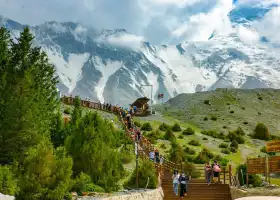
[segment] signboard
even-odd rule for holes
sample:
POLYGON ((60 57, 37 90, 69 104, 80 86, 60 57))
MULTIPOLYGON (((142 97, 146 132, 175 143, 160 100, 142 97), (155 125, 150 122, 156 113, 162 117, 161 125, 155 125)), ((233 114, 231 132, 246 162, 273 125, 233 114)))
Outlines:
POLYGON ((270 157, 268 158, 269 166, 269 171, 273 173, 280 173, 280 156, 272 156, 274 157, 270 157))
POLYGON ((266 151, 269 152, 279 152, 280 150, 280 140, 274 140, 276 141, 267 142, 266 145, 266 151))
POLYGON ((266 165, 265 160, 267 158, 250 158, 252 159, 248 159, 247 162, 248 166, 247 167, 247 173, 250 174, 264 174, 265 172, 266 167, 264 166, 266 165))

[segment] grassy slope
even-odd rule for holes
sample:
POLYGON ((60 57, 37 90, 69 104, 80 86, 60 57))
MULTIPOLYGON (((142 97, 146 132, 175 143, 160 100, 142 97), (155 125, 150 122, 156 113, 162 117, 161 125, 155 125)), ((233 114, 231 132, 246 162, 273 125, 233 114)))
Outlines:
MULTIPOLYGON (((204 147, 205 147, 216 153, 220 153, 221 149, 217 146, 224 141, 200 134, 200 130, 215 130, 227 134, 229 130, 233 130, 240 126, 248 134, 252 133, 257 122, 262 122, 268 126, 271 133, 278 134, 279 125, 278 120, 280 117, 280 90, 264 89, 253 90, 219 89, 218 90, 209 92, 201 92, 193 94, 182 94, 170 100, 165 104, 156 106, 156 110, 160 111, 164 115, 162 116, 158 115, 144 118, 137 118, 136 120, 142 123, 147 121, 152 122, 155 131, 157 129, 160 123, 165 122, 172 124, 176 122, 179 122, 183 129, 190 127, 194 128, 196 130, 196 134, 191 136, 184 136, 183 140, 178 138, 181 132, 175 133, 181 146, 191 146, 187 144, 190 140, 198 140, 202 145, 199 147, 191 147, 198 151, 204 147), (210 100, 210 105, 205 104, 204 100, 210 100), (217 117, 216 121, 209 119, 213 116, 217 117), (207 117, 207 122, 203 119, 207 117), (203 138, 208 138, 208 140, 203 140, 203 138), (234 111, 234 113, 230 113, 230 111, 234 111), (244 124, 245 121, 249 124, 244 124)), ((260 152, 260 148, 264 145, 264 141, 253 140, 248 136, 246 136, 246 143, 242 145, 239 145, 239 151, 225 156, 235 164, 244 162, 248 156, 265 155, 260 152)), ((162 140, 158 140, 156 145, 162 153, 167 153, 167 151, 170 147, 168 141, 162 140), (166 148, 165 149, 161 148, 161 144, 165 144, 166 148)))

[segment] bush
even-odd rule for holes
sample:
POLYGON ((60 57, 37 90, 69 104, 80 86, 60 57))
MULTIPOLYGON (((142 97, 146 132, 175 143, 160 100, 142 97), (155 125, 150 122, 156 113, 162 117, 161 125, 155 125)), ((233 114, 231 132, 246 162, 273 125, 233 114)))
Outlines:
POLYGON ((148 140, 150 140, 151 143, 155 144, 158 139, 160 138, 161 134, 158 130, 154 131, 153 131, 147 134, 146 136, 148 140))
POLYGON ((233 147, 230 147, 230 152, 235 153, 237 152, 237 149, 233 147))
POLYGON ((173 141, 175 139, 176 139, 174 134, 169 128, 165 133, 164 137, 166 140, 173 141))
POLYGON ((232 114, 235 112, 232 110, 229 112, 232 114))
POLYGON ((165 144, 161 144, 160 147, 160 148, 165 149, 167 148, 165 144))
POLYGON ((261 148, 260 151, 261 152, 265 153, 269 155, 276 155, 276 152, 267 152, 266 147, 265 146, 261 148))
POLYGON ((259 100, 263 100, 263 99, 260 95, 258 98, 259 100))
POLYGON ((245 136, 245 131, 240 127, 238 127, 235 131, 236 134, 238 135, 245 136))
POLYGON ((17 187, 15 179, 13 176, 12 172, 8 166, 1 166, 0 164, 0 192, 4 194, 13 196, 16 192, 17 191, 17 187))
POLYGON ((246 125, 249 123, 246 121, 244 121, 243 124, 246 125))
POLYGON ((241 107, 242 110, 245 110, 245 107, 241 107))
POLYGON ((243 144, 245 143, 245 139, 244 138, 242 135, 238 135, 238 134, 242 134, 244 133, 240 132, 241 130, 244 131, 241 129, 241 128, 234 131, 229 131, 228 136, 227 134, 227 138, 231 141, 235 140, 239 143, 237 144, 243 144))
POLYGON ((179 135, 178 137, 179 139, 183 139, 185 137, 183 135, 179 135))
POLYGON ((219 148, 228 148, 228 144, 224 143, 221 143, 219 146, 219 148))
POLYGON ((181 131, 181 127, 180 126, 178 123, 175 123, 172 127, 172 131, 176 132, 180 132, 181 131))
POLYGON ((253 136, 254 138, 262 140, 268 140, 270 137, 270 135, 267 127, 262 123, 258 123, 255 128, 253 136))
POLYGON ((230 154, 230 150, 226 149, 222 149, 221 152, 221 153, 226 154, 230 154))
POLYGON ((153 129, 150 123, 149 122, 145 122, 145 124, 144 122, 141 128, 141 130, 146 131, 152 131, 153 129))
MULTIPOLYGON (((145 188, 149 177, 149 183, 147 188, 151 189, 155 189, 157 187, 158 183, 158 178, 156 174, 155 168, 152 162, 144 160, 139 166, 138 169, 138 180, 139 188, 145 188)), ((136 188, 136 182, 135 184, 136 176, 136 169, 135 169, 132 174, 129 180, 128 181, 124 183, 124 187, 129 189, 132 188, 136 188)))
POLYGON ((213 153, 211 153, 208 149, 204 148, 203 149, 196 157, 195 157, 193 161, 197 164, 204 164, 211 159, 213 159, 215 157, 213 153))
MULTIPOLYGON (((237 166, 236 172, 238 176, 238 180, 239 180, 241 186, 245 185, 247 181, 246 182, 247 178, 247 165, 245 164, 239 164, 241 165, 237 166), (241 172, 242 169, 242 174, 241 172)), ((254 186, 255 187, 260 187, 262 183, 262 182, 261 178, 257 175, 248 175, 248 183, 254 186)))
POLYGON ((227 129, 227 126, 223 126, 224 129, 227 129))
POLYGON ((215 116, 211 116, 211 120, 214 121, 218 120, 217 119, 217 117, 215 116))
POLYGON ((165 131, 171 127, 165 123, 161 123, 159 127, 159 130, 164 131, 165 131))
POLYGON ((137 121, 135 121, 133 122, 136 127, 141 127, 141 123, 137 121))
POLYGON ((208 117, 204 117, 204 119, 202 120, 207 121, 208 119, 208 117))
POLYGON ((213 137, 214 138, 225 139, 225 137, 223 133, 217 133, 217 132, 213 130, 208 130, 210 131, 201 131, 202 134, 213 137))
POLYGON ((244 137, 238 135, 236 138, 236 140, 238 143, 239 144, 244 144, 245 142, 245 141, 244 137))
POLYGON ((184 130, 182 134, 185 135, 191 135, 195 134, 195 130, 189 127, 188 128, 184 130))
POLYGON ((184 152, 190 155, 195 155, 196 153, 197 152, 193 149, 189 147, 186 147, 184 150, 184 152))
POLYGON ((230 145, 230 147, 237 149, 238 149, 238 142, 235 140, 233 140, 230 145))
POLYGON ((69 107, 64 109, 64 114, 70 115, 71 112, 69 107))
POLYGON ((208 100, 204 100, 204 104, 209 105, 210 105, 210 101, 208 100))
POLYGON ((203 140, 208 140, 208 138, 204 137, 203 136, 203 140))
POLYGON ((199 141, 193 140, 191 140, 188 144, 195 146, 200 146, 200 145, 199 141))

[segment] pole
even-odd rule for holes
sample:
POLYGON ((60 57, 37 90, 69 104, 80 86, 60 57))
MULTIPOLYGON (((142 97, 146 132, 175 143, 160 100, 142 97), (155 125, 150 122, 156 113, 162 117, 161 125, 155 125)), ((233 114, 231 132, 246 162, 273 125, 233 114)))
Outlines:
POLYGON ((153 85, 151 85, 151 106, 150 104, 151 113, 152 115, 152 103, 153 99, 152 101, 153 95, 153 85))
POLYGON ((138 142, 136 139, 136 188, 138 191, 138 142))

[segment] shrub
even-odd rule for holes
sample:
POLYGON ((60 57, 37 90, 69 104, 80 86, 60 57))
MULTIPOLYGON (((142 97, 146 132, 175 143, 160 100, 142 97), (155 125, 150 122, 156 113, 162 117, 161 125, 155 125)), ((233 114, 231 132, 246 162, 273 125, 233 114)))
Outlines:
POLYGON ((144 122, 141 128, 141 130, 146 131, 152 131, 153 129, 150 123, 149 122, 145 122, 145 124, 144 122))
POLYGON ((268 140, 270 137, 270 135, 267 127, 262 123, 258 123, 255 128, 253 136, 254 136, 254 138, 262 140, 268 140))
POLYGON ((214 138, 224 139, 225 137, 223 133, 217 133, 217 132, 213 130, 208 130, 210 131, 201 131, 202 134, 213 137, 214 138))
POLYGON ((235 112, 232 110, 229 112, 232 114, 235 112))
POLYGON ((159 127, 159 130, 164 131, 165 131, 171 127, 165 123, 161 123, 159 127))
POLYGON ((69 107, 64 109, 64 114, 65 114, 69 115, 71 112, 69 107))
POLYGON ((223 126, 224 129, 227 129, 227 126, 223 126))
POLYGON ((153 131, 147 134, 146 136, 148 140, 150 140, 151 143, 155 144, 158 139, 159 139, 161 135, 159 131, 157 130, 155 131, 153 131))
POLYGON ((249 123, 246 121, 244 121, 243 124, 246 125, 249 123))
MULTIPOLYGON (((245 164, 239 164, 241 165, 237 166, 236 173, 237 171, 238 179, 239 181, 241 186, 245 185, 247 181, 246 182, 247 178, 247 165, 245 164), (241 172, 242 169, 242 174, 241 172)), ((256 175, 248 175, 248 183, 254 186, 255 187, 260 187, 262 183, 262 181, 260 177, 256 175)))
MULTIPOLYGON (((240 132, 239 133, 236 129, 235 131, 230 131, 228 135, 226 136, 228 137, 230 141, 236 140, 238 143, 239 144, 244 144, 245 142, 245 140, 243 136, 241 135, 237 135, 240 134, 244 134, 240 132)), ((243 129, 239 129, 239 131, 241 130, 243 129)))
POLYGON ((135 126, 140 127, 141 127, 141 123, 137 121, 135 121, 133 122, 135 126))
POLYGON ((245 136, 243 135, 245 135, 245 131, 240 127, 238 127, 235 131, 237 135, 245 136))
POLYGON ((219 146, 219 148, 228 148, 228 144, 224 143, 221 143, 219 146))
POLYGON ((244 144, 245 142, 245 138, 239 135, 236 137, 236 141, 239 143, 237 144, 244 144))
POLYGON ((175 139, 175 136, 173 132, 169 129, 165 132, 164 138, 167 140, 171 141, 175 139))
MULTIPOLYGON (((138 170, 138 180, 139 188, 145 188, 148 179, 149 177, 149 181, 148 188, 150 189, 154 189, 157 187, 158 183, 158 178, 156 175, 155 167, 154 167, 153 163, 145 160, 139 165, 138 170)), ((132 174, 130 178, 127 182, 124 183, 124 187, 127 188, 136 188, 136 182, 135 184, 136 176, 136 169, 135 169, 132 174)))
POLYGON ((238 142, 235 140, 233 140, 230 145, 230 147, 232 147, 238 149, 238 142))
POLYGON ((191 135, 195 134, 195 130, 189 127, 188 128, 184 130, 182 134, 185 135, 191 135))
POLYGON ((0 164, 0 192, 7 195, 14 195, 16 193, 17 187, 15 180, 15 178, 13 176, 12 172, 8 166, 1 166, 0 164))
POLYGON ((222 149, 221 152, 221 153, 226 154, 230 154, 230 150, 226 149, 222 149))
POLYGON ((259 100, 263 100, 263 99, 260 95, 258 98, 259 100))
POLYGON ((215 116, 211 116, 211 120, 214 121, 218 120, 217 119, 217 117, 215 116))
POLYGON ((193 149, 189 147, 187 147, 184 149, 184 153, 185 152, 190 155, 195 155, 196 153, 197 152, 193 149))
POLYGON ((269 155, 276 155, 276 152, 267 152, 266 147, 265 146, 261 148, 260 151, 269 155))
POLYGON ((203 136, 203 140, 208 140, 208 138, 204 137, 203 136))
POLYGON ((172 127, 172 131, 176 132, 180 132, 181 131, 181 127, 180 126, 178 123, 175 123, 172 127))
POLYGON ((208 119, 208 117, 204 117, 204 119, 202 120, 207 121, 208 119))
POLYGON ((195 140, 191 140, 188 144, 195 146, 200 146, 200 145, 199 141, 195 140))
POLYGON ((204 148, 203 149, 203 150, 195 157, 193 161, 197 164, 204 164, 211 159, 215 158, 214 157, 214 154, 209 151, 208 149, 204 148))
POLYGON ((160 147, 160 148, 165 149, 167 148, 165 144, 161 144, 160 147))
POLYGON ((261 114, 261 112, 258 112, 259 117, 261 114))
POLYGON ((183 135, 179 135, 178 137, 179 139, 183 139, 185 137, 183 135))
POLYGON ((245 107, 241 107, 242 110, 245 110, 245 107))
POLYGON ((230 152, 235 153, 237 152, 237 149, 233 147, 230 147, 230 152))
POLYGON ((204 100, 204 104, 209 105, 210 105, 210 101, 208 100, 204 100))

